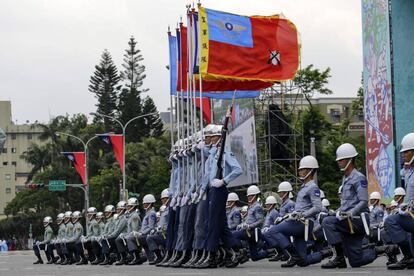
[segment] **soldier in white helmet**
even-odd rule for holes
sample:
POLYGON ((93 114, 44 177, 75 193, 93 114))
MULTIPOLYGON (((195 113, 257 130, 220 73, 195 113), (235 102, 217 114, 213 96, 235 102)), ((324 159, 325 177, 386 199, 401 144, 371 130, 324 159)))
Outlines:
POLYGON ((126 230, 119 235, 115 242, 117 246, 118 252, 121 256, 120 260, 114 265, 120 265, 129 264, 134 265, 142 263, 141 259, 139 255, 140 247, 138 240, 138 232, 140 228, 141 223, 140 216, 138 208, 138 200, 133 197, 128 199, 126 211, 124 216, 126 221, 126 230), (127 251, 134 258, 129 262, 127 258, 127 251))
POLYGON ((71 220, 72 216, 72 212, 71 211, 67 211, 64 213, 65 233, 64 237, 61 241, 60 246, 63 250, 62 251, 65 257, 65 260, 61 263, 59 264, 63 265, 66 265, 71 264, 75 262, 71 253, 67 245, 67 241, 73 237, 74 226, 71 220))
POLYGON ((240 211, 237 206, 237 202, 239 201, 239 196, 235 193, 233 192, 228 195, 226 208, 227 210, 227 221, 230 231, 234 231, 241 222, 241 216, 240 211))
POLYGON ((111 205, 107 205, 104 209, 104 215, 106 220, 104 229, 100 236, 97 240, 92 242, 92 247, 97 251, 101 250, 100 258, 90 264, 95 265, 99 264, 104 265, 112 264, 113 262, 110 256, 111 251, 116 252, 116 248, 115 243, 111 245, 109 241, 106 237, 114 231, 116 227, 116 223, 114 219, 114 216, 116 212, 115 206, 111 205))
POLYGON ((52 219, 49 215, 43 219, 43 225, 45 229, 44 233, 44 237, 43 241, 37 241, 33 247, 34 253, 36 256, 38 260, 32 264, 43 264, 43 262, 42 258, 40 254, 40 250, 44 250, 48 261, 48 264, 54 263, 56 261, 54 256, 53 255, 53 250, 51 242, 53 235, 53 231, 50 225, 52 223, 52 219))
MULTIPOLYGON (((384 211, 381 207, 380 205, 381 201, 381 195, 379 192, 375 191, 371 193, 369 198, 372 209, 370 212, 370 227, 371 229, 375 229, 379 227, 383 222, 384 216, 384 211)), ((377 238, 376 234, 373 238, 375 241, 377 238)), ((371 231, 372 233, 377 231, 371 231)))
POLYGON ((118 262, 122 263, 126 261, 127 255, 125 251, 121 252, 117 251, 120 249, 125 249, 125 247, 119 247, 118 249, 118 244, 122 243, 124 246, 123 236, 127 231, 127 220, 125 215, 127 208, 127 202, 123 201, 117 202, 116 211, 117 219, 114 214, 115 226, 111 232, 105 233, 103 237, 106 242, 102 244, 102 251, 105 255, 105 260, 100 265, 105 265, 112 264, 113 260, 110 258, 110 251, 112 250, 116 252, 118 256, 118 262))
MULTIPOLYGON (((65 240, 68 256, 67 260, 61 265, 66 265, 76 263, 74 262, 79 262, 86 258, 84 255, 83 250, 82 251, 80 255, 79 252, 76 247, 76 243, 80 241, 83 234, 84 234, 84 230, 82 225, 80 222, 82 215, 80 211, 74 211, 71 215, 71 221, 73 226, 72 229, 71 234, 73 235, 68 234, 65 240)), ((71 230, 68 225, 67 223, 66 228, 66 229, 70 231, 71 230)))
POLYGON ((414 244, 414 133, 409 133, 404 136, 401 142, 401 152, 404 163, 404 169, 402 175, 403 175, 406 188, 404 197, 402 190, 400 190, 401 198, 405 198, 406 203, 400 203, 398 214, 388 216, 384 223, 384 228, 394 244, 397 244, 403 255, 402 259, 396 263, 388 265, 388 269, 396 270, 409 269, 414 269, 414 262, 412 245, 414 244), (410 235, 410 239, 406 238, 410 235))
POLYGON ((91 207, 87 209, 87 214, 89 222, 87 234, 86 236, 81 237, 81 240, 76 243, 76 247, 78 251, 78 254, 82 255, 85 248, 88 252, 88 258, 84 258, 76 265, 81 265, 88 264, 88 259, 89 259, 90 262, 92 262, 96 260, 97 256, 92 249, 92 240, 100 236, 100 228, 98 223, 96 220, 97 209, 95 207, 91 207))
POLYGON ((166 240, 167 236, 167 230, 169 218, 169 211, 170 211, 168 207, 169 203, 169 193, 168 189, 164 189, 161 193, 161 201, 163 205, 160 208, 160 216, 156 229, 152 230, 148 235, 146 241, 149 249, 155 257, 153 260, 150 260, 149 264, 152 265, 160 263, 163 259, 163 255, 162 252, 165 247, 166 240))
POLYGON ((65 237, 66 227, 64 223, 64 213, 59 213, 56 219, 56 222, 58 226, 58 232, 56 237, 53 241, 54 246, 56 250, 58 257, 59 255, 59 260, 56 262, 54 263, 59 264, 61 264, 65 259, 63 251, 61 247, 61 240, 65 237))
POLYGON ((278 211, 276 209, 277 202, 275 197, 273 196, 268 196, 265 201, 266 216, 265 219, 264 224, 262 229, 262 233, 266 232, 271 226, 273 226, 277 218, 280 216, 278 211))
POLYGON ((148 194, 144 196, 142 203, 143 203, 143 207, 145 211, 145 215, 142 221, 141 227, 138 233, 138 239, 141 245, 145 251, 146 257, 149 262, 154 261, 155 258, 161 259, 163 256, 153 256, 152 252, 149 249, 147 242, 147 237, 152 231, 156 229, 157 222, 156 213, 154 207, 156 200, 153 194, 148 194))
POLYGON ((346 268, 347 264, 345 260, 345 252, 348 252, 347 257, 349 262, 352 267, 358 267, 366 265, 373 262, 379 255, 387 254, 388 256, 395 255, 395 248, 386 246, 371 248, 363 248, 362 243, 365 236, 367 234, 369 222, 368 195, 368 182, 365 176, 355 168, 355 158, 359 155, 352 144, 346 143, 338 147, 336 154, 336 161, 338 162, 339 168, 344 174, 341 191, 341 205, 336 215, 327 217, 323 220, 322 225, 329 245, 333 247, 336 253, 336 257, 321 267, 327 269, 346 268))

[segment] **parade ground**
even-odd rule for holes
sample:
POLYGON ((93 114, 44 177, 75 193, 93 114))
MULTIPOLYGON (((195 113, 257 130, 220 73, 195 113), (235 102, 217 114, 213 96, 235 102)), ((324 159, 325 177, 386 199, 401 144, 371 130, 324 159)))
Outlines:
POLYGON ((73 265, 69 266, 53 265, 33 265, 32 263, 35 259, 31 251, 16 251, 0 254, 0 276, 6 276, 23 275, 38 276, 71 275, 75 276, 79 275, 98 276, 111 275, 115 276, 134 275, 168 275, 172 276, 187 275, 218 275, 222 276, 243 275, 303 275, 308 276, 331 275, 373 275, 377 276, 384 275, 413 275, 413 270, 393 271, 387 270, 385 266, 386 261, 385 257, 378 258, 374 263, 361 268, 354 268, 330 270, 322 270, 319 265, 314 265, 304 268, 297 267, 288 269, 280 267, 280 263, 271 263, 266 260, 258 262, 248 262, 234 269, 229 269, 223 268, 202 270, 188 269, 161 268, 144 264, 140 266, 93 266, 89 265, 83 266, 77 266, 73 265))

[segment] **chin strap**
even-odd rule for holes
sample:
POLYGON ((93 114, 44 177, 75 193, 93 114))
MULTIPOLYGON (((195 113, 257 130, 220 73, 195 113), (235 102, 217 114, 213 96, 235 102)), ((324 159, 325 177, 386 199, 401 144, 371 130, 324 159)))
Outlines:
POLYGON ((347 170, 347 169, 351 163, 352 159, 349 159, 349 160, 346 166, 345 167, 340 169, 342 172, 347 170))
POLYGON ((315 169, 311 169, 306 176, 302 177, 300 177, 300 180, 304 180, 308 178, 313 171, 315 169))
POLYGON ((413 156, 409 162, 405 162, 404 165, 409 166, 411 166, 412 162, 413 164, 414 158, 414 154, 413 156))

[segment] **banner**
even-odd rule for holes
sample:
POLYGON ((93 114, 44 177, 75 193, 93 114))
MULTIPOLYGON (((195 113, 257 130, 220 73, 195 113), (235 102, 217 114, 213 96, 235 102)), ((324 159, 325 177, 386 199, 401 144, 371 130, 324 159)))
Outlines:
POLYGON ((121 169, 122 173, 124 173, 124 166, 123 168, 124 160, 124 154, 123 135, 119 134, 100 134, 99 137, 112 148, 115 155, 115 157, 119 164, 121 169))
POLYGON ((64 152, 63 154, 71 161, 76 170, 80 176, 83 184, 87 184, 86 181, 86 172, 85 153, 83 152, 64 152))

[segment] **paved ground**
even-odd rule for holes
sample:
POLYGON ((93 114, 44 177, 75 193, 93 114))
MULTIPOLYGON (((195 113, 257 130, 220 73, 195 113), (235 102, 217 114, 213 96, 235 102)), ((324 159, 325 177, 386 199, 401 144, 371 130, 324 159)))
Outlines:
POLYGON ((374 263, 363 268, 354 269, 350 268, 341 270, 323 270, 317 265, 305 268, 281 269, 279 263, 270 263, 266 261, 254 262, 248 262, 241 266, 233 269, 220 268, 220 269, 199 270, 187 269, 162 268, 151 266, 145 264, 140 266, 124 266, 120 267, 114 266, 81 266, 37 265, 31 265, 35 259, 31 251, 20 252, 0 253, 0 276, 5 276, 14 275, 23 276, 27 275, 34 276, 50 276, 57 275, 62 276, 71 275, 75 276, 82 275, 95 276, 122 275, 149 275, 183 276, 192 275, 199 276, 209 275, 230 276, 235 275, 239 276, 244 275, 252 276, 269 275, 302 275, 311 276, 334 275, 365 275, 374 274, 375 276, 390 275, 414 275, 414 271, 388 271, 385 267, 385 258, 380 258, 374 263))

